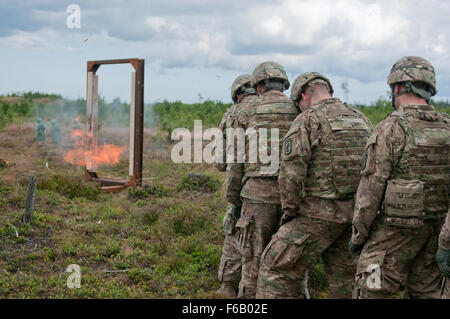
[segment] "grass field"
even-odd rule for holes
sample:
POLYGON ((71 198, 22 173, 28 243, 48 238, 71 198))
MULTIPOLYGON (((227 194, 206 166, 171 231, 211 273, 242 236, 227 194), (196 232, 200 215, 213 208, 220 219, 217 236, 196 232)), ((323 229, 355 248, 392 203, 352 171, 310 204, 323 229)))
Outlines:
MULTIPOLYGON (((39 143, 35 141, 35 117, 55 114, 68 105, 75 105, 80 111, 83 101, 55 102, 60 96, 11 96, 0 99, 3 106, 2 124, 0 128, 0 159, 8 160, 6 165, 0 165, 0 298, 215 298, 214 291, 218 288, 217 273, 223 241, 222 220, 226 206, 223 183, 224 175, 208 164, 175 164, 170 159, 170 144, 165 137, 171 127, 146 129, 144 140, 144 183, 148 186, 136 190, 130 189, 116 193, 101 193, 97 185, 84 181, 84 168, 68 164, 63 160, 65 152, 72 146, 68 138, 71 128, 61 117, 64 146, 55 146, 49 142, 39 143), (37 180, 34 221, 32 225, 24 224, 22 220, 28 175, 35 175, 37 180), (81 289, 68 289, 66 283, 69 274, 64 271, 70 263, 81 266, 81 289), (200 172, 207 176, 204 183, 194 183, 186 178, 189 172, 200 172), (35 112, 39 108, 44 113, 35 112)), ((311 275, 311 295, 317 298, 327 298, 327 287, 320 263, 311 275)), ((228 105, 209 102, 211 111, 205 113, 205 127, 218 125, 214 123, 228 105)), ((127 176, 128 160, 123 157, 119 164, 111 167, 102 167, 102 173, 111 176, 127 176)), ((166 121, 171 116, 175 125, 185 111, 182 104, 176 116, 161 105, 159 113, 166 121)), ((383 117, 384 109, 380 108, 377 118, 383 117)), ((75 110, 70 116, 79 114, 75 110)))
MULTIPOLYGON (((64 151, 49 143, 39 144, 34 141, 35 135, 34 128, 27 124, 6 126, 0 134, 0 154, 10 162, 0 169, 0 298, 56 298, 75 297, 103 298, 118 297, 145 298, 210 297, 213 290, 218 287, 216 276, 222 245, 221 220, 226 204, 221 186, 223 177, 211 167, 175 164, 168 160, 168 149, 160 146, 152 149, 152 137, 146 134, 144 169, 144 182, 150 186, 136 191, 131 189, 117 193, 101 193, 95 185, 84 181, 82 168, 66 164, 63 160, 64 151), (21 222, 28 175, 36 175, 37 183, 34 224, 30 226, 21 222), (82 282, 80 289, 68 289, 65 282, 69 274, 64 272, 68 264, 77 264, 81 266, 82 282), (191 185, 183 180, 189 171, 199 171, 209 174, 213 187, 206 188, 201 185, 191 185)), ((122 161, 112 169, 102 169, 113 176, 126 175, 128 161, 122 161)))

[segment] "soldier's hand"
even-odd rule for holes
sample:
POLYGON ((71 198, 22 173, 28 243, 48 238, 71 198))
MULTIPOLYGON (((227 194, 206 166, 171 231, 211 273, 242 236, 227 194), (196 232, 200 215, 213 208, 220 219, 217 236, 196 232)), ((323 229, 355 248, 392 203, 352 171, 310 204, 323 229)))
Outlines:
POLYGON ((241 212, 242 206, 235 206, 237 207, 233 207, 232 212, 232 213, 236 219, 236 220, 240 218, 241 216, 241 212))
POLYGON ((364 244, 354 244, 350 239, 348 246, 350 253, 354 256, 359 256, 363 250, 364 244))
POLYGON ((281 218, 280 221, 279 226, 281 226, 286 223, 290 221, 295 218, 295 215, 289 215, 285 213, 284 213, 281 218))
POLYGON ((450 250, 446 250, 441 248, 439 248, 436 254, 436 258, 438 266, 441 271, 445 276, 450 277, 450 250))

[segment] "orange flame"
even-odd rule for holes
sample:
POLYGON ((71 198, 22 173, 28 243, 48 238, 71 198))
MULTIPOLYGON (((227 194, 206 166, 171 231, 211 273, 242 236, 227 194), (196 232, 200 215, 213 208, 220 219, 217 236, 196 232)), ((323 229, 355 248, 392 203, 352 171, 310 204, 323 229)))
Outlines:
POLYGON ((80 166, 86 166, 86 159, 91 155, 91 160, 95 166, 99 164, 112 165, 119 163, 120 157, 125 150, 126 150, 126 146, 117 146, 112 144, 98 145, 93 147, 92 153, 86 149, 87 139, 84 131, 80 129, 77 129, 71 132, 71 137, 74 141, 75 145, 75 148, 68 151, 64 156, 64 160, 68 163, 80 166))

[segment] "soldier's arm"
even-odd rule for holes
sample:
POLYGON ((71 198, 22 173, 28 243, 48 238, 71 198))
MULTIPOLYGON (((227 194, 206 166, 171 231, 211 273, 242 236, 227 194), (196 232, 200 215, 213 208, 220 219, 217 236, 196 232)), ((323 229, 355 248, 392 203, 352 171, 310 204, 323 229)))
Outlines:
POLYGON ((244 168, 244 164, 240 163, 231 164, 227 165, 226 174, 226 192, 228 202, 236 206, 241 206, 242 204, 240 195, 242 188, 242 180, 244 175, 243 172, 244 168))
POLYGON ((220 171, 225 172, 227 167, 226 160, 226 120, 229 114, 229 111, 226 111, 223 116, 219 125, 219 129, 221 130, 223 139, 222 140, 222 152, 218 151, 217 147, 217 143, 214 147, 215 149, 215 162, 214 164, 216 168, 220 171))
MULTIPOLYGON (((241 206, 242 204, 240 195, 243 185, 242 181, 244 177, 244 163, 238 163, 238 152, 244 152, 245 157, 245 144, 243 149, 238 149, 238 143, 233 143, 232 153, 233 155, 233 159, 232 163, 228 163, 226 169, 226 194, 228 202, 236 206, 241 206)), ((233 128, 236 130, 242 129, 242 132, 244 132, 245 128, 243 124, 239 122, 238 118, 236 116, 233 120, 233 128)), ((227 145, 227 153, 228 151, 228 147, 227 145)))
POLYGON ((396 166, 403 150, 405 142, 405 133, 395 119, 387 119, 377 126, 367 142, 364 153, 361 174, 361 178, 356 195, 353 222, 353 227, 352 242, 355 244, 362 244, 367 240, 371 226, 378 212, 384 197, 386 183, 391 173, 392 168, 396 166))
POLYGON ((291 126, 283 141, 279 179, 278 177, 280 192, 281 202, 284 214, 291 216, 295 216, 298 212, 300 203, 304 197, 304 185, 306 178, 308 164, 311 158, 311 147, 319 139, 314 137, 318 124, 304 113, 297 117, 291 126))

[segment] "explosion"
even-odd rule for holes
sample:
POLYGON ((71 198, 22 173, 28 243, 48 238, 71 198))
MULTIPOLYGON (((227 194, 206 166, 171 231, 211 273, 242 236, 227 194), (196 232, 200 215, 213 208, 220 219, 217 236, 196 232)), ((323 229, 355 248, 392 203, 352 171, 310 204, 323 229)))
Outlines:
POLYGON ((113 165, 119 163, 120 155, 126 150, 126 146, 118 146, 113 144, 95 145, 92 150, 92 152, 88 150, 86 146, 87 142, 87 137, 84 131, 80 129, 75 129, 77 130, 72 131, 71 136, 75 143, 75 148, 68 151, 64 156, 64 160, 68 163, 80 166, 85 166, 88 156, 91 156, 91 160, 94 167, 100 164, 109 165, 113 165))

